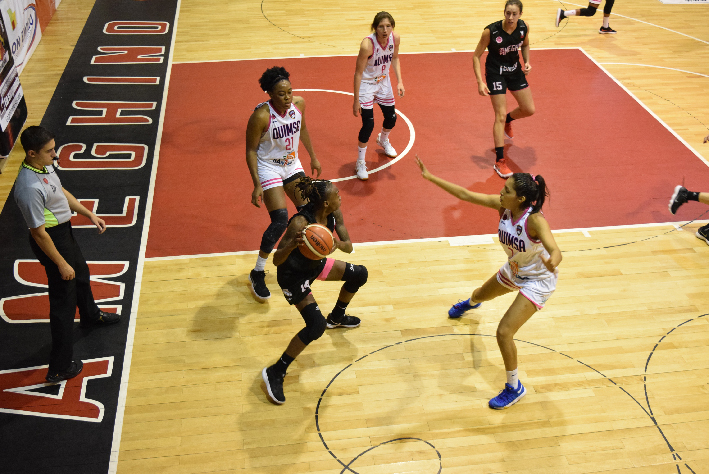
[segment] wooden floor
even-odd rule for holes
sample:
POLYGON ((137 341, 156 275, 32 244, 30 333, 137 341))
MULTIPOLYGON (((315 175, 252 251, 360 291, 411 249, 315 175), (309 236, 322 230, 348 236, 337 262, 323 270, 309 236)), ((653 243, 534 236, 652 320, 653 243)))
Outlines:
MULTIPOLYGON (((269 263, 267 281, 275 296, 264 306, 253 301, 247 285, 254 254, 149 261, 145 263, 117 472, 384 473, 464 473, 709 473, 709 315, 709 247, 693 235, 701 220, 678 230, 672 225, 566 232, 555 235, 564 255, 558 289, 548 304, 517 335, 521 377, 529 393, 518 405, 498 413, 485 406, 504 384, 504 369, 494 336, 497 323, 513 297, 502 297, 454 322, 446 317, 447 308, 495 272, 505 258, 497 243, 453 247, 448 241, 367 245, 355 243, 355 254, 340 257, 367 266, 370 278, 351 304, 351 312, 364 320, 359 329, 329 331, 295 361, 285 381, 286 405, 276 407, 266 400, 259 371, 275 360, 302 325, 301 317, 276 291, 275 268, 269 263)), ((573 18, 557 31, 553 21, 558 1, 528 0, 523 17, 530 24, 533 66, 535 48, 582 47, 708 161, 709 146, 700 142, 709 131, 709 5, 667 6, 655 0, 617 1, 610 24, 619 35, 599 36, 600 18, 573 18)), ((354 55, 380 2, 364 1, 182 0, 174 54, 174 62, 322 55, 354 55)), ((392 1, 385 6, 395 17, 404 53, 474 49, 484 25, 501 18, 503 1, 458 2, 444 0, 421 2, 392 1)), ((38 124, 93 1, 64 0, 21 78, 30 110, 29 124, 38 124)), ((16 149, 0 177, 0 203, 5 201, 22 157, 16 149)), ((340 285, 317 281, 313 292, 325 313, 333 306, 340 285)), ((459 91, 452 91, 452 99, 476 93, 472 66, 459 91)), ((404 81, 413 72, 402 58, 404 81)), ((694 202, 698 217, 706 209, 694 202)))

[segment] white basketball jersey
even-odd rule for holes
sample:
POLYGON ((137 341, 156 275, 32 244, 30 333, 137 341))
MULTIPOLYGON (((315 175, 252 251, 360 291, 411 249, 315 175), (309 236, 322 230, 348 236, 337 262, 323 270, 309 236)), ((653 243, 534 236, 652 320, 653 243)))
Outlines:
POLYGON ((298 157, 298 149, 302 115, 296 106, 293 103, 282 117, 272 106, 270 102, 266 102, 269 108, 270 118, 269 127, 260 139, 257 155, 259 160, 284 166, 292 164, 298 157))
POLYGON ((527 220, 532 211, 530 206, 518 221, 513 223, 510 210, 506 209, 500 219, 498 230, 499 241, 507 255, 513 276, 522 280, 538 280, 547 278, 553 275, 543 263, 541 257, 549 258, 549 254, 539 240, 531 239, 527 231, 527 220))
POLYGON ((380 45, 376 37, 376 32, 366 37, 371 41, 373 48, 373 53, 368 59, 367 65, 363 73, 362 80, 372 82, 379 82, 388 76, 391 62, 393 57, 394 47, 394 38, 393 33, 390 34, 384 47, 380 45))

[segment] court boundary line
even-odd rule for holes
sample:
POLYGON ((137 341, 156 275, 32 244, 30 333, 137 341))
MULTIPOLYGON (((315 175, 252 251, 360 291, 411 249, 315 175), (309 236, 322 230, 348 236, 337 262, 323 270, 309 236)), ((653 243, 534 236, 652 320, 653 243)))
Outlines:
POLYGON ((114 423, 113 437, 109 462, 108 474, 117 474, 118 467, 124 415, 126 406, 130 371, 132 363, 132 355, 136 326, 136 322, 140 307, 140 298, 142 290, 142 282, 153 203, 164 123, 171 76, 172 61, 175 51, 175 45, 177 29, 181 7, 181 0, 177 0, 170 47, 170 55, 167 63, 162 102, 156 137, 151 174, 147 198, 145 202, 145 213, 143 221, 143 231, 141 237, 140 250, 137 261, 132 303, 123 361, 123 367, 114 423))
MULTIPOLYGON (((294 56, 272 57, 252 58, 219 59, 213 60, 206 60, 186 61, 176 62, 173 64, 192 64, 211 63, 228 62, 251 61, 290 59, 322 58, 345 57, 351 57, 356 58, 358 54, 333 54, 331 55, 320 55, 306 56, 302 55, 294 56)), ((441 54, 449 53, 473 53, 476 49, 470 49, 458 50, 454 48, 450 50, 439 51, 403 52, 398 53, 402 55, 441 54)), ((535 47, 534 50, 568 50, 581 49, 580 47, 535 47)))
POLYGON ((646 64, 634 63, 612 62, 597 63, 603 65, 619 65, 634 66, 656 68, 665 69, 669 70, 676 71, 688 74, 692 74, 704 77, 709 78, 709 75, 704 74, 680 69, 663 66, 659 66, 646 64))
POLYGON ((670 127, 656 114, 628 89, 603 66, 586 52, 583 48, 579 48, 579 50, 613 81, 620 87, 655 119, 689 150, 697 157, 709 168, 709 162, 696 150, 670 127))
MULTIPOLYGON (((616 13, 610 13, 618 17, 627 19, 652 26, 661 29, 686 37, 705 44, 709 45, 709 41, 702 40, 698 38, 689 35, 669 28, 654 24, 646 21, 616 13)), ((571 5, 584 8, 586 5, 567 3, 571 5)))
MULTIPOLYGON (((494 243, 494 238, 498 233, 474 235, 424 238, 420 239, 408 239, 388 241, 358 242, 353 244, 354 248, 363 247, 393 245, 413 243, 434 242, 448 241, 451 246, 461 246, 484 245, 494 243), (457 240, 460 242, 450 242, 457 240)), ((699 219, 692 220, 657 223, 633 224, 613 226, 605 226, 582 228, 575 228, 552 230, 552 234, 581 233, 590 238, 589 231, 611 231, 616 230, 661 227, 673 227, 676 231, 693 222, 709 222, 709 220, 699 219)), ((245 251, 225 252, 205 254, 184 255, 161 257, 147 257, 143 260, 147 262, 167 261, 190 259, 251 255, 258 254, 258 249, 245 251)))

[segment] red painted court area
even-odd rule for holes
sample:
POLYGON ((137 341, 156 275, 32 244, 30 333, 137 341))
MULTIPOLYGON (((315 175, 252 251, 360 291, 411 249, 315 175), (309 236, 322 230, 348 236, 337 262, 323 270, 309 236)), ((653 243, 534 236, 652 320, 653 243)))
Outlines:
MULTIPOLYGON (((674 186, 683 182, 689 189, 700 188, 709 180, 709 168, 580 50, 532 50, 532 71, 528 78, 536 106, 536 115, 514 122, 515 141, 505 149, 513 170, 543 175, 553 194, 544 212, 553 229, 596 227, 671 221, 696 217, 688 205, 672 217, 666 206, 674 186)), ((265 207, 258 209, 250 203, 252 184, 245 160, 245 130, 252 108, 269 97, 259 89, 257 80, 266 68, 276 65, 287 67, 294 88, 351 92, 355 56, 176 64, 172 69, 146 257, 157 257, 256 250, 269 220, 265 207)), ((504 182, 493 172, 492 109, 489 98, 478 96, 470 53, 402 54, 401 63, 406 95, 395 105, 413 124, 415 139, 412 150, 399 163, 371 175, 366 183, 356 179, 339 182, 346 224, 354 243, 495 233, 497 212, 461 202, 421 178, 413 156, 418 153, 432 173, 477 192, 498 193, 504 182)), ((306 99, 306 122, 326 180, 353 176, 360 119, 352 116, 352 96, 334 92, 296 92, 306 99)), ((375 130, 369 145, 367 160, 370 171, 389 161, 374 142, 383 118, 375 107, 375 130)), ((389 139, 398 152, 403 151, 410 139, 409 128, 401 116, 389 139)), ((299 156, 308 172, 309 158, 302 145, 299 156)), ((517 104, 508 93, 508 111, 517 104)))

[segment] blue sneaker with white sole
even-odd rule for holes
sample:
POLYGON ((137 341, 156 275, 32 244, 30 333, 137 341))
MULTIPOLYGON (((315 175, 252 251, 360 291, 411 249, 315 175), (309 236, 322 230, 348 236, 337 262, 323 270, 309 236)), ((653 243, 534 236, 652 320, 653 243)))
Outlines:
POLYGON ((489 401, 489 407, 493 409, 498 409, 498 410, 506 408, 516 403, 526 394, 526 390, 520 380, 517 389, 515 389, 510 385, 506 383, 504 389, 495 397, 489 401))
POLYGON ((454 319, 459 318, 466 312, 472 309, 478 308, 482 303, 478 303, 473 305, 470 304, 470 298, 464 301, 460 301, 452 306, 448 313, 450 318, 454 319))

